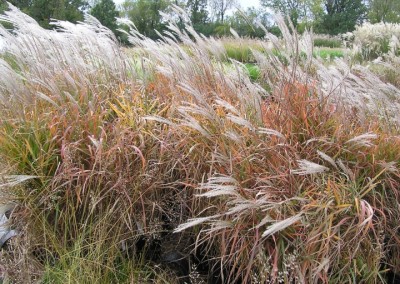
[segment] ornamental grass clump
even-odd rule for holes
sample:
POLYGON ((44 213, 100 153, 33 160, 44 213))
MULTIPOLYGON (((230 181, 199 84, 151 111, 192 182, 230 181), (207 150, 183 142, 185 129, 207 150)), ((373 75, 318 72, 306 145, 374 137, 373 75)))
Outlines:
POLYGON ((233 59, 243 63, 254 63, 255 60, 251 50, 254 49, 260 51, 266 51, 261 46, 260 40, 251 39, 249 38, 245 39, 241 38, 239 42, 236 40, 239 36, 233 30, 233 32, 236 37, 232 38, 222 38, 221 40, 226 50, 226 54, 229 59, 233 59))
MULTIPOLYGON (((399 138, 380 137, 371 131, 379 132, 374 126, 361 127, 353 126, 354 130, 344 129, 342 117, 332 112, 328 104, 321 106, 318 98, 312 95, 307 87, 297 84, 285 86, 277 102, 264 105, 261 112, 262 124, 236 119, 228 135, 215 136, 213 149, 225 149, 216 154, 213 174, 198 186, 198 197, 208 201, 204 209, 208 211, 206 215, 201 215, 178 227, 177 231, 202 223, 199 242, 205 242, 224 266, 231 269, 224 275, 226 283, 258 281, 263 284, 268 280, 272 282, 307 282, 311 280, 326 282, 330 279, 341 282, 357 279, 369 281, 379 278, 385 253, 382 219, 395 226, 395 219, 389 221, 383 212, 382 203, 392 202, 397 194, 396 186, 387 191, 387 187, 398 183, 398 172, 389 171, 387 163, 371 158, 379 153, 379 147, 399 149, 399 138), (238 133, 238 125, 243 129, 238 133), (382 197, 388 193, 391 197, 382 197)), ((394 165, 399 157, 397 153, 390 160, 389 165, 394 165)), ((225 127, 229 127, 232 114, 228 113, 225 127)))
POLYGON ((251 50, 258 67, 257 83, 252 81, 245 65, 235 60, 230 60, 222 41, 198 35, 188 23, 183 31, 172 21, 157 42, 132 30, 128 38, 135 47, 127 52, 121 49, 109 31, 92 18, 76 25, 56 21, 59 30, 45 31, 30 18, 12 7, 0 20, 12 22, 15 31, 0 30, 7 42, 5 51, 1 56, 1 92, 0 154, 15 182, 6 179, 1 188, 7 188, 18 205, 11 216, 20 234, 14 241, 15 251, 25 253, 5 256, 17 263, 24 263, 25 273, 18 274, 9 267, 8 276, 18 282, 28 282, 33 272, 46 283, 83 283, 97 281, 101 283, 189 283, 192 274, 209 283, 336 283, 359 282, 371 283, 385 281, 386 271, 399 272, 400 247, 397 232, 399 218, 400 148, 398 117, 399 90, 360 66, 351 65, 346 58, 334 60, 331 65, 313 56, 312 33, 306 33, 300 37, 278 17, 283 40, 268 34, 269 41, 251 50))
POLYGON ((343 45, 342 41, 340 37, 334 37, 329 35, 319 34, 317 35, 316 35, 313 41, 315 47, 322 47, 337 48, 341 48, 343 45))
POLYGON ((390 53, 399 55, 400 45, 399 41, 400 37, 400 24, 392 23, 379 23, 375 24, 365 23, 363 25, 357 26, 355 31, 353 32, 354 36, 354 47, 363 57, 367 59, 376 58, 385 54, 390 53))

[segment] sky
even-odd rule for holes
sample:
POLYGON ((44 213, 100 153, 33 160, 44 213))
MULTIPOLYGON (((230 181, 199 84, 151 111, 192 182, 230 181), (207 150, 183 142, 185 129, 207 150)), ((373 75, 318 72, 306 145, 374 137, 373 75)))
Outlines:
POLYGON ((260 5, 259 0, 238 0, 239 4, 245 9, 249 7, 259 7, 260 5))
MULTIPOLYGON (((240 5, 243 9, 245 9, 249 7, 260 7, 259 0, 237 0, 240 5)), ((123 0, 114 0, 115 4, 118 5, 125 1, 123 0)))

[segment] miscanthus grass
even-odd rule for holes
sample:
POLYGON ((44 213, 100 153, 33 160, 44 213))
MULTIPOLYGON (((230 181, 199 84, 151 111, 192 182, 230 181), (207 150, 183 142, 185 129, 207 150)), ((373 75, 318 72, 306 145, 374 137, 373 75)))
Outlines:
POLYGON ((301 37, 278 16, 277 20, 282 32, 281 40, 268 33, 266 41, 251 51, 260 73, 256 81, 251 79, 245 65, 227 55, 222 41, 198 35, 188 23, 183 31, 171 19, 167 31, 156 42, 132 30, 128 36, 135 48, 128 51, 121 48, 111 33, 91 17, 76 25, 56 21, 54 31, 44 30, 30 18, 12 6, 0 19, 12 23, 13 31, 0 28, 0 36, 6 43, 0 58, 0 94, 1 98, 0 153, 7 170, 1 186, 10 191, 17 205, 11 218, 20 235, 11 242, 12 249, 0 256, 8 263, 7 277, 17 282, 72 283, 174 283, 195 282, 193 275, 209 283, 380 283, 385 281, 387 272, 399 273, 400 245, 398 237, 400 140, 399 135, 399 88, 384 82, 365 67, 353 64, 350 58, 337 59, 328 64, 313 55, 313 34, 307 33, 301 37))
POLYGON ((400 48, 400 44, 399 40, 400 36, 400 24, 396 23, 380 23, 372 24, 368 22, 356 27, 356 29, 353 33, 354 39, 354 48, 363 56, 367 58, 374 58, 390 53, 399 55, 400 48))

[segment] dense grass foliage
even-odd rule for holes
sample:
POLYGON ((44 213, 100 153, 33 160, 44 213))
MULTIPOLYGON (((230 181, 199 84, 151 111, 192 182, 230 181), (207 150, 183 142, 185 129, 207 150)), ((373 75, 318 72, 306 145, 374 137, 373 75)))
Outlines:
POLYGON ((375 24, 365 23, 363 25, 357 26, 355 31, 353 32, 355 45, 357 48, 359 53, 365 58, 374 59, 378 57, 389 53, 400 54, 400 24, 388 23, 382 23, 384 22, 375 24))
POLYGON ((325 48, 323 49, 316 49, 314 53, 314 56, 316 56, 328 61, 334 60, 336 58, 343 58, 345 55, 345 51, 342 49, 335 49, 325 48))
POLYGON ((347 57, 327 62, 314 54, 312 34, 306 33, 301 37, 285 25, 283 19, 277 18, 282 34, 281 40, 270 34, 267 41, 255 43, 249 50, 247 40, 236 38, 236 44, 245 54, 233 60, 226 42, 200 36, 189 26, 182 32, 172 21, 160 41, 154 41, 132 30, 129 39, 135 47, 129 50, 121 49, 111 32, 91 18, 77 25, 57 21, 58 30, 48 31, 42 29, 32 19, 13 8, 1 20, 11 22, 16 28, 12 33, 0 27, 0 34, 8 44, 0 57, 0 114, 0 155, 7 168, 1 189, 10 193, 9 199, 18 204, 12 215, 13 224, 21 234, 11 242, 11 249, 0 256, 7 264, 7 277, 15 282, 28 283, 38 279, 45 283, 215 283, 376 283, 385 281, 387 271, 400 272, 400 246, 398 232, 400 187, 399 88, 387 83, 364 66, 355 64, 347 57))
POLYGON ((334 48, 338 48, 342 47, 342 41, 334 38, 315 38, 313 42, 315 47, 325 47, 334 48))

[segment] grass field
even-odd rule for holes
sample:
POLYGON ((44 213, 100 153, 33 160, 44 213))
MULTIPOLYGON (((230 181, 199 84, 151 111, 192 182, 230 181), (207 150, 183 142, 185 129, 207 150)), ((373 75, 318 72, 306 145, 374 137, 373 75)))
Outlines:
POLYGON ((318 56, 325 60, 333 60, 336 58, 343 58, 345 55, 345 50, 344 50, 340 48, 317 48, 314 53, 314 56, 318 56))
POLYGON ((268 40, 250 43, 248 39, 223 40, 201 37, 188 25, 184 34, 171 22, 171 32, 157 42, 134 32, 130 34, 133 49, 121 48, 110 31, 89 21, 76 25, 58 22, 63 32, 45 30, 13 8, 4 18, 15 26, 13 33, 0 27, 0 36, 7 40, 6 50, 0 55, 0 154, 3 165, 1 190, 8 196, 1 201, 17 204, 10 217, 12 227, 19 232, 0 253, 5 282, 18 283, 385 283, 400 273, 400 242, 398 236, 400 190, 400 110, 400 89, 389 80, 398 73, 399 58, 395 56, 381 63, 392 75, 379 74, 369 68, 369 62, 358 63, 340 49, 314 49, 312 34, 296 35, 277 17, 283 38, 269 36, 268 40))

